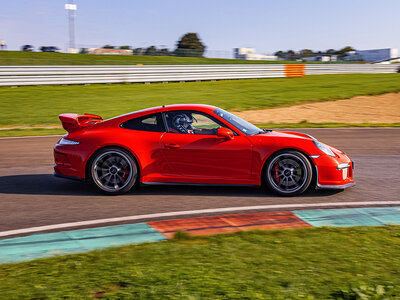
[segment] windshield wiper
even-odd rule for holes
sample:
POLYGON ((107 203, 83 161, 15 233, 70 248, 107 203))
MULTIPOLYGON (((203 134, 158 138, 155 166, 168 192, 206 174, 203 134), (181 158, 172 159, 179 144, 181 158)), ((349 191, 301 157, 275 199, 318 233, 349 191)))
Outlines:
POLYGON ((273 131, 269 129, 263 129, 254 134, 255 135, 266 133, 273 131))

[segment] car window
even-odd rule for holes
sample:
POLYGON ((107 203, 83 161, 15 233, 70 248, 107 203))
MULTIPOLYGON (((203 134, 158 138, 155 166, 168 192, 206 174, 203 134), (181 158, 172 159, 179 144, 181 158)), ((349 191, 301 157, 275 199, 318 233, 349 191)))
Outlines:
POLYGON ((165 113, 166 123, 167 123, 168 131, 174 133, 195 134, 212 135, 216 135, 218 128, 225 126, 223 124, 204 113, 193 111, 171 111, 165 113))
POLYGON ((141 117, 134 118, 123 123, 121 125, 122 128, 130 129, 135 130, 145 131, 160 132, 164 132, 165 130, 164 124, 162 118, 161 113, 157 113, 157 114, 146 115, 141 117))
POLYGON ((217 115, 225 120, 245 134, 248 135, 252 135, 264 132, 261 129, 254 125, 220 108, 218 108, 213 112, 217 115))

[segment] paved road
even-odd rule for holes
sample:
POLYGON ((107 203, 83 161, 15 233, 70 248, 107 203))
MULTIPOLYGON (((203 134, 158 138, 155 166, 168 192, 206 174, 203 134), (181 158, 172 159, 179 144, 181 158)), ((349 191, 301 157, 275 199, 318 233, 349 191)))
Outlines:
POLYGON ((265 192, 260 188, 226 187, 182 187, 162 186, 142 187, 130 194, 118 196, 103 196, 87 184, 52 177, 52 148, 59 137, 19 138, 0 139, 0 231, 77 221, 176 211, 228 207, 280 204, 319 203, 335 202, 400 200, 400 129, 392 128, 361 129, 309 129, 299 130, 309 134, 348 153, 355 162, 356 187, 340 192, 317 191, 298 197, 285 198, 275 196, 265 192))

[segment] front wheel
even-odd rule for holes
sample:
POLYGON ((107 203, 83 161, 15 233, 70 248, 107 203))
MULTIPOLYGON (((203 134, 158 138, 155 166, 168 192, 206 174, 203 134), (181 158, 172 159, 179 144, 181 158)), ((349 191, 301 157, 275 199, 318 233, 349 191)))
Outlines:
POLYGON ((267 162, 264 176, 267 187, 272 191, 278 194, 286 196, 291 196, 303 193, 309 186, 312 180, 312 166, 308 159, 300 152, 293 150, 284 150, 273 155, 267 162))
POLYGON ((137 179, 138 171, 136 163, 131 154, 124 150, 117 148, 106 148, 97 153, 93 158, 90 167, 90 174, 92 182, 102 191, 108 194, 120 194, 128 192, 134 185, 137 179))

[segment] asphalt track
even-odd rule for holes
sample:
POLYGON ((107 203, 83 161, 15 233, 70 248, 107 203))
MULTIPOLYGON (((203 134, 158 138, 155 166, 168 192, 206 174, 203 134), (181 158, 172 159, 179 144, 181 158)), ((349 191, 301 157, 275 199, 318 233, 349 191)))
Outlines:
MULTIPOLYGON (((142 187, 128 194, 119 196, 104 196, 90 185, 53 177, 53 165, 52 148, 60 137, 1 138, 0 144, 0 231, 10 230, 55 224, 140 215, 219 208, 244 207, 243 212, 258 211, 259 209, 250 210, 248 206, 261 206, 287 204, 294 205, 317 203, 323 207, 327 203, 334 203, 340 207, 339 203, 372 201, 379 202, 400 200, 400 128, 344 128, 342 129, 305 129, 297 130, 309 134, 346 152, 355 162, 355 178, 358 186, 342 191, 313 191, 297 197, 278 197, 266 192, 262 188, 236 187, 199 187, 177 186, 156 186, 142 187)), ((160 219, 173 218, 166 215, 160 219)), ((129 221, 119 221, 114 224, 128 222, 129 221)), ((208 215, 218 215, 210 211, 208 215)), ((183 217, 191 217, 190 212, 183 217)), ((240 209, 234 212, 240 213, 240 209)))

